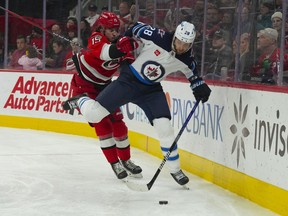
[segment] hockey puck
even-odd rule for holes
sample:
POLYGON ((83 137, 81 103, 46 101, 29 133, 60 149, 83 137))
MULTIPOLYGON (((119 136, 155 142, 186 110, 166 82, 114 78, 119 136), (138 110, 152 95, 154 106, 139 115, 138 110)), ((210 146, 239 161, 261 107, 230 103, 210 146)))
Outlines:
POLYGON ((159 202, 160 205, 164 205, 168 204, 168 201, 159 201, 159 202))

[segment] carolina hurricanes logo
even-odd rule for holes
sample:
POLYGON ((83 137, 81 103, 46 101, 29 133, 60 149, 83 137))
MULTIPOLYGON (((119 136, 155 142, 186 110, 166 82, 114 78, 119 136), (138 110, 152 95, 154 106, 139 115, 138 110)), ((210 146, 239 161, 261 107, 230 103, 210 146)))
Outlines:
POLYGON ((161 78, 165 74, 165 70, 162 65, 156 62, 152 61, 149 61, 142 65, 141 73, 145 79, 150 81, 154 82, 161 78))
POLYGON ((109 61, 103 62, 102 67, 106 69, 107 70, 111 70, 116 69, 120 66, 119 61, 119 59, 114 59, 109 61))

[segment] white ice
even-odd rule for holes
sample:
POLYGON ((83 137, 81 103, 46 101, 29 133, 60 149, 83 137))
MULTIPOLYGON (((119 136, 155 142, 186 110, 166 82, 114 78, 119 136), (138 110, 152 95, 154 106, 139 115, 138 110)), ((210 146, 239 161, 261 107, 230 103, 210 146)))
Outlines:
MULTIPOLYGON (((191 190, 185 190, 175 182, 164 167, 150 191, 146 192, 131 191, 122 181, 116 179, 110 166, 106 161, 100 149, 98 140, 91 138, 41 131, 25 129, 19 129, 0 127, 0 216, 7 216, 115 216, 165 216, 244 216, 271 216, 276 214, 232 193, 187 172, 190 179, 189 186, 191 190), (159 205, 159 200, 167 200, 169 205, 159 205)), ((132 160, 143 167, 143 180, 137 180, 141 184, 147 184, 154 174, 162 160, 137 149, 132 148, 132 160)))

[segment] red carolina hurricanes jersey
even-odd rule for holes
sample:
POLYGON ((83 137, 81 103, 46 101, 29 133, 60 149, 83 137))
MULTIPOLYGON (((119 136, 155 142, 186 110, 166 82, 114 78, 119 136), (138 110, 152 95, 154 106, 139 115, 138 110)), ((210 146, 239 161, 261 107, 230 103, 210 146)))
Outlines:
POLYGON ((98 32, 93 32, 88 41, 87 50, 81 51, 77 56, 79 63, 81 75, 88 81, 98 84, 103 85, 107 84, 109 82, 119 66, 120 66, 120 62, 123 58, 112 59, 109 55, 109 49, 111 44, 105 36, 98 32))

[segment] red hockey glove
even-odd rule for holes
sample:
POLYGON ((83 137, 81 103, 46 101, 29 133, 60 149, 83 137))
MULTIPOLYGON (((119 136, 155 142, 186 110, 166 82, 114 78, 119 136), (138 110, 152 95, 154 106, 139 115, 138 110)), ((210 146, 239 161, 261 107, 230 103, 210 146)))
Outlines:
POLYGON ((130 37, 125 36, 118 39, 118 40, 116 44, 117 49, 121 52, 124 53, 128 53, 138 48, 139 45, 138 44, 134 39, 130 37))
POLYGON ((135 60, 134 56, 132 54, 128 53, 126 55, 120 58, 121 63, 122 61, 126 61, 128 64, 132 64, 135 60))

